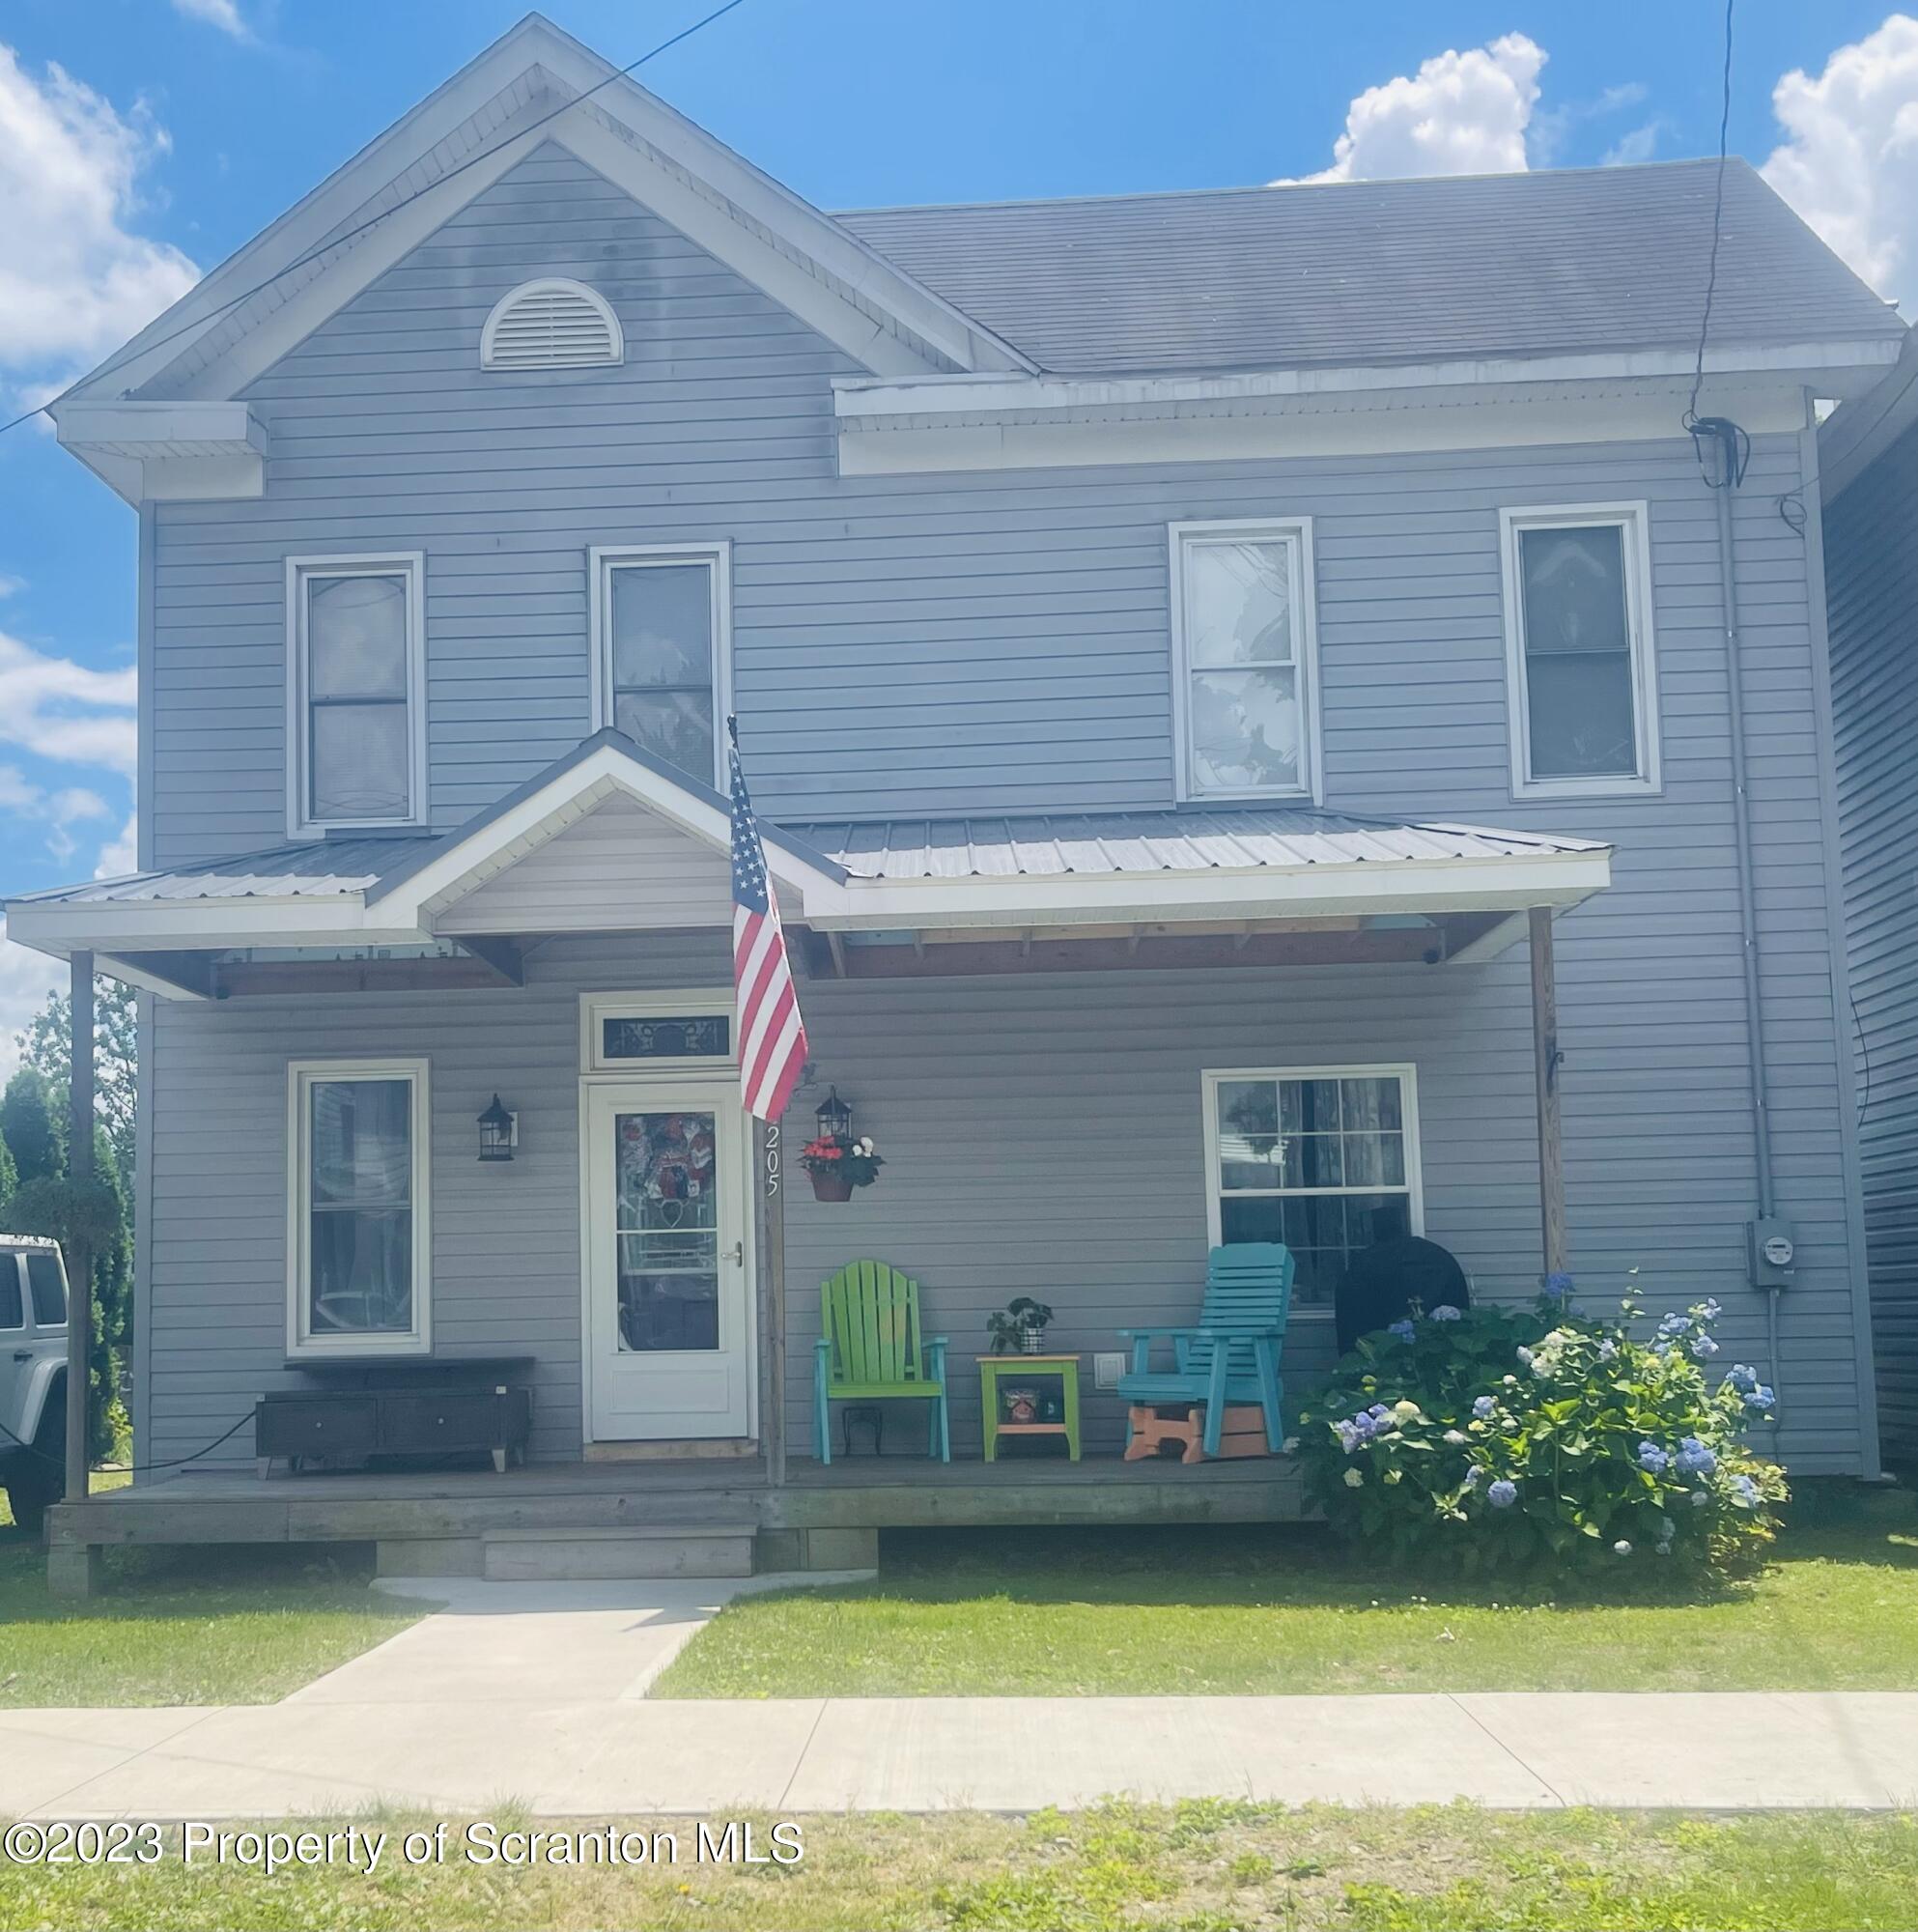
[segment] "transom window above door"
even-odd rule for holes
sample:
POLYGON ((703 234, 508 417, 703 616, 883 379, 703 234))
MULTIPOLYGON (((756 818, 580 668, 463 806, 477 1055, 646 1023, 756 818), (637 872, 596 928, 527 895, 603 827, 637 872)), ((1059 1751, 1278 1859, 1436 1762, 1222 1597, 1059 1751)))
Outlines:
POLYGON ((1315 797, 1317 774, 1313 597, 1309 519, 1275 522, 1177 523, 1170 526, 1172 638, 1179 797, 1315 797))
POLYGON ((289 665, 288 778, 290 830, 296 835, 339 828, 414 824, 423 819, 425 687, 421 583, 423 559, 415 554, 288 559, 289 665))
POLYGON ((719 726, 730 703, 730 545, 720 542, 682 547, 596 548, 590 553, 597 725, 615 727, 660 760, 703 781, 723 788, 719 726))
POLYGON ((1415 1076, 1411 1066, 1363 1066, 1215 1072, 1203 1075, 1210 1242, 1282 1241, 1296 1258, 1295 1303, 1329 1310, 1339 1282, 1356 1254, 1376 1242, 1423 1232, 1415 1076))

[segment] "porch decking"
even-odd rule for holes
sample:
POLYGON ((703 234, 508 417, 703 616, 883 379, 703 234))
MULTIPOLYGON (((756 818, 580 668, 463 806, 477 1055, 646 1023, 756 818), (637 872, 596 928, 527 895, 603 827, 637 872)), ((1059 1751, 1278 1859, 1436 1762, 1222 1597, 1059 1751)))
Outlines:
POLYGON ((1295 1520, 1305 1513, 1297 1466, 1284 1457, 1198 1463, 1027 1458, 984 1463, 888 1456, 790 1463, 784 1485, 774 1486, 761 1460, 537 1464, 497 1474, 488 1469, 256 1476, 239 1472, 185 1475, 161 1485, 119 1492, 53 1510, 48 1540, 58 1551, 141 1545, 374 1542, 383 1574, 468 1574, 485 1540, 533 1532, 723 1528, 751 1536, 760 1569, 857 1568, 873 1562, 880 1528, 930 1526, 1221 1523, 1295 1520))

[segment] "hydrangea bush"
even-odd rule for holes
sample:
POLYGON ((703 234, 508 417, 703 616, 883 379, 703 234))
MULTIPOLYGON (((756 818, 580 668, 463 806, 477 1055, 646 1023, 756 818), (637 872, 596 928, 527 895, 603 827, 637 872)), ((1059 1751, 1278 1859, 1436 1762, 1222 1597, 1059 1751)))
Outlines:
POLYGON ((1359 1343, 1300 1417, 1300 1450, 1310 1491, 1336 1527, 1402 1558, 1476 1574, 1524 1572, 1554 1578, 1573 1570, 1732 1579, 1754 1573, 1776 1530, 1775 1506, 1788 1497, 1782 1470, 1747 1447, 1742 1432, 1770 1413, 1775 1398, 1746 1364, 1716 1377, 1715 1301, 1665 1316, 1648 1339, 1632 1335, 1638 1304, 1628 1295, 1614 1321, 1585 1318, 1571 1308, 1569 1278, 1555 1276, 1534 1309, 1434 1307, 1359 1343))

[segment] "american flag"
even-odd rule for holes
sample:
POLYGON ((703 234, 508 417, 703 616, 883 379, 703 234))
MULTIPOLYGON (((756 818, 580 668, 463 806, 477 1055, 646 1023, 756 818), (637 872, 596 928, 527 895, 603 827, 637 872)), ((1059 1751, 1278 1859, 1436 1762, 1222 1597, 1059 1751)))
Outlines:
POLYGON ((770 1123, 778 1122, 807 1059, 807 1044, 776 904, 768 878, 764 855, 740 761, 733 720, 727 720, 728 737, 735 976, 743 1100, 747 1113, 770 1123))

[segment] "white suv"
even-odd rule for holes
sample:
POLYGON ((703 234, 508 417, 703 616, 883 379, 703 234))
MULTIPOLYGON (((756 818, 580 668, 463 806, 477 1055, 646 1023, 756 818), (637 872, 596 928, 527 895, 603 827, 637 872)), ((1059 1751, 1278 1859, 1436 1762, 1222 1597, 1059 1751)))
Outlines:
POLYGON ((39 1534, 47 1505, 62 1493, 66 1407, 67 1284, 58 1244, 39 1236, 0 1235, 0 1485, 6 1488, 15 1522, 29 1534, 39 1534))

